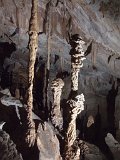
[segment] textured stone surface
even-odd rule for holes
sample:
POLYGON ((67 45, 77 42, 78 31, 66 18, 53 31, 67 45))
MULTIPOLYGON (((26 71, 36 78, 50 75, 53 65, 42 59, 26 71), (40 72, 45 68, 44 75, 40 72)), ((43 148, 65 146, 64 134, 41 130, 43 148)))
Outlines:
MULTIPOLYGON (((10 108, 14 108, 16 111, 17 116, 19 119, 20 120, 21 119, 19 111, 20 108, 22 107, 22 108, 26 106, 22 104, 20 100, 16 99, 16 98, 9 95, 5 95, 8 93, 6 92, 2 92, 6 94, 0 98, 0 100, 1 104, 5 106, 10 108)), ((35 121, 35 119, 40 120, 40 119, 33 111, 32 113, 32 117, 35 121)))
POLYGON ((5 132, 1 130, 0 131, 0 159, 3 160, 23 160, 22 157, 17 151, 15 144, 11 140, 8 134, 5 132))
POLYGON ((39 156, 39 160, 61 160, 60 152, 59 147, 59 142, 55 134, 54 133, 52 128, 51 125, 45 122, 42 126, 40 123, 37 131, 37 144, 40 151, 39 156))
MULTIPOLYGON (((119 16, 116 20, 113 14, 112 19, 109 14, 105 12, 104 19, 100 10, 99 12, 100 4, 101 0, 94 3, 91 1, 64 1, 63 5, 60 1, 57 5, 57 0, 54 0, 50 10, 51 10, 51 25, 50 52, 52 53, 51 57, 50 76, 50 82, 56 77, 57 73, 61 71, 61 70, 70 72, 70 57, 69 53, 70 49, 70 45, 68 43, 68 38, 67 33, 70 32, 70 34, 78 33, 88 42, 92 42, 92 48, 91 52, 83 63, 83 67, 80 72, 80 78, 79 84, 80 92, 83 92, 85 95, 86 104, 88 104, 88 114, 96 114, 96 107, 99 103, 101 112, 106 109, 106 103, 105 96, 106 96, 116 78, 120 78, 120 74, 119 67, 120 69, 119 56, 119 42, 120 38, 119 25, 119 16), (59 60, 54 64, 55 54, 60 56, 59 60)), ((9 63, 9 71, 13 70, 14 83, 24 82, 22 83, 27 84, 27 71, 28 51, 27 47, 28 43, 28 27, 30 15, 30 11, 31 5, 28 0, 21 2, 22 8, 17 4, 19 9, 18 12, 15 4, 13 0, 5 0, 4 2, 0 1, 1 11, 0 9, 1 15, 0 34, 1 36, 0 41, 6 41, 11 42, 11 40, 17 44, 17 50, 11 55, 10 59, 6 58, 4 65, 5 68, 9 63), (20 31, 12 37, 10 35, 15 31, 16 27, 20 27, 20 31), (17 17, 19 17, 18 23, 17 21, 17 17), (7 38, 6 34, 9 36, 7 38)), ((38 57, 42 56, 44 61, 40 61, 39 68, 40 64, 46 61, 47 49, 47 35, 43 33, 39 35, 38 57)), ((39 32, 45 31, 45 25, 42 24, 47 16, 47 10, 46 5, 48 0, 44 1, 39 1, 39 11, 38 15, 40 15, 38 19, 39 23, 39 32)), ((62 98, 68 98, 71 83, 70 81, 70 77, 68 77, 64 79, 65 81, 65 86, 63 90, 62 98)), ((106 112, 104 112, 103 119, 103 125, 105 121, 106 112)))
MULTIPOLYGON (((44 33, 39 35, 39 40, 38 57, 42 56, 44 60, 39 62, 42 63, 46 61, 47 53, 47 37, 45 25, 45 20, 49 17, 47 14, 49 9, 51 13, 51 22, 50 26, 51 30, 50 47, 51 56, 50 77, 50 82, 56 77, 57 73, 61 71, 61 70, 70 72, 70 57, 69 53, 70 49, 70 45, 68 43, 68 33, 71 34, 79 33, 88 42, 92 42, 92 48, 91 52, 83 63, 83 69, 81 69, 80 75, 79 92, 83 92, 85 96, 85 102, 88 107, 88 115, 96 116, 97 109, 96 107, 99 103, 102 122, 103 127, 107 126, 106 121, 107 114, 106 107, 106 96, 111 88, 113 82, 117 82, 117 78, 120 78, 120 65, 119 61, 120 47, 119 43, 120 41, 120 20, 119 15, 110 14, 110 8, 106 9, 100 10, 101 0, 87 0, 83 1, 75 0, 68 1, 64 0, 65 3, 62 3, 62 1, 52 0, 53 5, 51 5, 51 8, 47 8, 48 0, 39 1, 39 9, 38 13, 39 29, 40 32, 44 31, 44 33), (60 57, 54 65, 55 54, 60 57), (103 10, 104 12, 104 18, 103 15, 103 10)), ((11 0, 0 0, 0 17, 1 21, 0 28, 0 42, 15 42, 17 46, 17 51, 13 53, 11 57, 5 59, 4 67, 10 64, 9 71, 13 70, 14 80, 15 83, 23 82, 25 85, 27 82, 27 71, 28 51, 27 47, 28 43, 28 30, 30 14, 31 4, 29 0, 24 0, 19 2, 11 0), (11 36, 18 26, 19 30, 14 36, 11 36)), ((65 81, 65 86, 63 90, 62 98, 67 99, 70 92, 70 77, 68 77, 64 79, 65 81)), ((119 111, 120 106, 119 103, 119 94, 116 100, 116 118, 117 122, 116 124, 118 129, 119 111)), ((119 2, 116 8, 112 7, 112 12, 119 7, 119 2)), ((38 68, 41 66, 38 64, 38 68)), ((49 94, 51 99, 51 94, 49 94)))
POLYGON ((88 150, 86 154, 85 155, 85 160, 106 160, 104 156, 101 152, 98 147, 92 144, 87 144, 89 143, 85 144, 88 146, 88 150))
POLYGON ((113 138, 112 134, 108 133, 106 137, 105 136, 105 141, 108 146, 110 149, 113 155, 114 159, 115 160, 119 160, 120 154, 120 143, 119 145, 118 141, 116 141, 114 137, 113 138))
POLYGON ((60 107, 60 103, 61 99, 62 89, 64 85, 64 83, 62 79, 58 78, 58 79, 53 80, 51 85, 51 89, 53 94, 53 100, 51 110, 51 120, 54 126, 59 128, 61 130, 63 126, 63 120, 60 107))

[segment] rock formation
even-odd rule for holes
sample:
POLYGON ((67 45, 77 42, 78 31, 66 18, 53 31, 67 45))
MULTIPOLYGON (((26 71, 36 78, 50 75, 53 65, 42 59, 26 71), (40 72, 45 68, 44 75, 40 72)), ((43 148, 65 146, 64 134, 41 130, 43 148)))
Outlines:
POLYGON ((22 156, 20 155, 22 154, 19 154, 16 148, 16 146, 10 138, 8 134, 4 131, 0 130, 0 159, 3 160, 9 160, 7 159, 16 160, 23 160, 22 156))
MULTIPOLYGON (((33 111, 32 114, 32 118, 34 121, 35 123, 36 121, 38 126, 37 131, 36 137, 37 145, 37 152, 36 150, 31 153, 31 149, 29 148, 25 148, 27 147, 23 145, 23 135, 21 135, 21 133, 23 134, 23 128, 21 128, 22 127, 23 123, 21 126, 21 127, 17 124, 15 125, 16 120, 15 117, 19 120, 18 121, 24 122, 23 119, 24 119, 25 111, 24 107, 16 98, 9 96, 10 97, 4 95, 4 96, 1 97, 2 105, 0 102, 0 114, 3 116, 0 116, 0 120, 6 121, 5 125, 6 125, 3 129, 5 129, 7 125, 8 127, 11 134, 12 131, 12 137, 17 137, 17 139, 14 139, 16 145, 19 149, 22 155, 24 155, 23 157, 24 159, 37 160, 44 160, 50 159, 50 158, 54 160, 58 159, 61 160, 59 144, 59 142, 55 133, 52 125, 46 122, 43 122, 33 111), (16 117, 17 114, 17 112, 15 116, 15 107, 16 105, 19 111, 20 119, 16 117), (19 139, 18 136, 18 132, 19 134, 19 139), (22 130, 19 130, 19 127, 20 127, 20 129, 22 130), (17 135, 14 135, 15 134, 17 135), (33 155, 30 155, 31 154, 33 155)), ((4 156, 3 152, 2 154, 2 149, 4 149, 4 146, 1 150, 0 155, 4 156)), ((6 143, 7 142, 2 142, 2 144, 6 143)), ((2 140, 1 137, 0 135, 0 140, 2 140)), ((11 151, 8 153, 12 154, 11 151)), ((1 126, 2 122, 1 124, 0 122, 0 128, 1 126)), ((15 160, 20 160, 18 159, 20 158, 16 159, 15 160)), ((8 160, 7 158, 5 159, 8 160)), ((1 135, 1 131, 0 133, 1 135)), ((13 145, 12 147, 14 147, 13 145)), ((6 155, 7 156, 7 152, 6 155)), ((14 157, 13 159, 14 160, 14 157)))
POLYGON ((84 159, 87 160, 107 160, 105 156, 104 156, 98 147, 92 144, 91 144, 84 142, 84 159))
POLYGON ((80 156, 80 148, 78 148, 74 146, 77 144, 76 143, 76 120, 77 116, 84 108, 84 100, 85 102, 84 96, 83 94, 75 96, 74 93, 78 94, 77 93, 78 89, 78 74, 80 70, 81 67, 83 66, 82 61, 85 59, 83 49, 83 44, 85 43, 78 34, 74 35, 73 35, 70 40, 70 44, 72 48, 70 51, 71 59, 71 91, 70 96, 71 98, 67 101, 66 108, 66 117, 67 115, 65 122, 66 120, 66 130, 64 127, 65 133, 65 138, 64 159, 67 160, 71 159, 78 160, 80 156), (75 147, 75 151, 74 148, 74 147, 75 147))
POLYGON ((109 147, 111 152, 112 152, 114 160, 119 160, 120 154, 120 143, 119 145, 118 140, 117 142, 111 133, 108 133, 106 137, 105 136, 105 141, 108 146, 109 147))
POLYGON ((59 142, 53 130, 51 125, 49 123, 45 122, 42 126, 42 124, 39 124, 37 131, 37 145, 40 152, 39 155, 39 160, 61 160, 60 151, 59 142))
POLYGON ((76 120, 77 116, 84 108, 84 96, 82 93, 81 95, 77 95, 74 100, 72 99, 71 99, 67 101, 66 112, 66 121, 65 138, 65 144, 64 153, 65 151, 64 155, 64 159, 67 160, 71 159, 72 160, 78 160, 80 156, 80 148, 77 148, 75 140, 76 140, 76 120))
POLYGON ((63 126, 63 120, 61 112, 60 103, 62 91, 62 89, 64 85, 64 83, 62 79, 58 78, 58 79, 53 80, 51 84, 51 86, 53 97, 53 101, 51 109, 51 120, 54 126, 61 130, 63 126))
POLYGON ((4 125, 6 122, 2 121, 1 123, 0 121, 0 130, 2 130, 4 125))
POLYGON ((78 34, 74 35, 73 35, 70 40, 70 44, 72 48, 70 51, 71 59, 71 90, 73 91, 77 91, 78 89, 78 74, 80 70, 80 69, 83 65, 82 62, 85 58, 83 48, 83 46, 85 43, 78 34))
POLYGON ((26 108, 27 116, 26 120, 27 118, 26 131, 26 142, 30 145, 28 146, 34 145, 36 136, 35 133, 35 125, 32 119, 32 115, 33 101, 33 87, 34 71, 34 67, 36 58, 36 54, 38 46, 38 20, 37 22, 38 18, 37 16, 38 10, 38 0, 32 0, 31 18, 30 20, 29 33, 29 56, 28 73, 28 82, 27 95, 28 93, 27 102, 27 106, 26 108))
MULTIPOLYGON (((43 93, 42 86, 45 79, 44 74, 40 69, 42 65, 46 65, 48 49, 50 49, 48 56, 49 67, 49 81, 46 75, 46 81, 51 82, 61 70, 70 73, 72 67, 71 80, 69 76, 64 78, 65 86, 62 95, 62 100, 74 101, 78 91, 85 95, 85 103, 88 107, 87 112, 87 116, 91 115, 95 118, 97 111, 97 106, 100 105, 101 125, 101 132, 104 133, 110 126, 107 124, 111 122, 107 119, 107 104, 106 97, 112 86, 115 81, 120 78, 120 44, 119 46, 120 38, 120 24, 119 26, 120 18, 120 0, 107 0, 109 1, 101 0, 68 0, 38 0, 38 16, 37 20, 38 24, 38 32, 35 33, 38 34, 38 49, 37 56, 42 58, 38 61, 37 68, 40 72, 35 75, 40 74, 36 88, 37 92, 36 93, 38 97, 34 97, 33 103, 35 112, 42 118, 45 119, 44 113, 51 114, 44 110, 43 101, 43 93), (76 54, 71 53, 72 65, 70 62, 69 50, 72 43, 68 43, 68 38, 72 39, 72 35, 78 33, 80 34, 87 44, 91 44, 88 55, 81 70, 80 67, 81 63, 79 57, 84 58, 84 55, 77 53, 81 48, 77 49, 75 46, 72 52, 76 54), (56 61, 54 61, 55 55, 61 57, 56 61), (50 29, 46 30, 49 24, 50 29), (79 78, 79 70, 81 74, 79 78), (80 85, 78 87, 78 81, 80 85), (49 38, 50 40, 50 46, 49 43, 49 38), (72 91, 70 95, 70 90, 72 91)), ((10 88, 11 95, 14 96, 14 92, 16 88, 16 85, 22 83, 26 93, 26 87, 28 87, 28 67, 27 63, 29 60, 29 47, 28 43, 29 39, 29 23, 31 12, 31 1, 27 0, 18 1, 16 0, 0 0, 0 20, 1 18, 0 28, 0 82, 1 88, 10 88), (12 70, 13 80, 11 85, 9 82, 9 76, 12 70)), ((119 128, 120 114, 119 92, 116 98, 115 114, 117 131, 117 139, 120 134, 119 128)), ((52 98, 50 86, 48 85, 45 90, 48 97, 47 102, 45 105, 49 111, 49 105, 52 98)), ((9 108, 14 108, 12 113, 16 113, 14 107, 7 107, 0 103, 2 109, 9 112, 9 108)), ((34 125, 33 121, 29 128, 33 127, 33 136, 34 134, 34 125)), ((111 119, 111 115, 114 116, 110 109, 109 119, 111 119)), ((65 108, 71 104, 67 103, 67 105, 62 106, 65 108)), ((33 110, 29 106, 28 112, 33 110)), ((77 147, 77 141, 73 142, 77 147)), ((32 119, 29 113, 29 120, 32 119)), ((4 115, 0 115, 1 120, 4 115)), ((32 32, 31 36, 36 32, 32 32)), ((76 38, 76 43, 79 43, 76 38)), ((81 46, 83 45, 81 39, 81 46)), ((119 85, 117 81, 116 85, 119 85)))
MULTIPOLYGON (((25 108, 28 106, 23 105, 20 100, 16 99, 17 98, 10 96, 12 95, 6 95, 7 93, 5 95, 0 98, 0 102, 5 106, 13 108, 15 107, 16 113, 19 120, 21 121, 21 117, 19 111, 20 108, 25 108)), ((32 119, 35 120, 35 119, 40 120, 40 119, 32 110, 32 119)), ((6 92, 2 91, 0 92, 4 93, 6 92)))

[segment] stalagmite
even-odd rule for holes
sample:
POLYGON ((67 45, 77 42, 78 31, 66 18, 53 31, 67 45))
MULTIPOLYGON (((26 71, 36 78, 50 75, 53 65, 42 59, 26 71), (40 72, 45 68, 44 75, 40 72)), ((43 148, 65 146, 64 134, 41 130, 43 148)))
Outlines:
POLYGON ((15 93, 15 95, 16 99, 20 99, 20 92, 18 88, 16 88, 15 93))
POLYGON ((75 146, 76 140, 76 120, 77 116, 84 108, 84 95, 82 94, 77 96, 76 96, 74 100, 72 99, 68 100, 67 103, 67 109, 66 107, 67 111, 66 113, 67 119, 67 124, 65 138, 65 146, 64 153, 65 151, 64 158, 66 160, 79 160, 80 154, 80 149, 75 146))
POLYGON ((53 102, 51 110, 51 120, 54 126, 59 128, 61 131, 63 124, 63 120, 60 109, 60 101, 61 97, 62 89, 64 85, 64 83, 62 79, 58 78, 58 79, 53 80, 51 86, 52 91, 53 95, 53 102))
POLYGON ((71 98, 67 101, 66 108, 66 117, 64 117, 64 119, 66 123, 64 126, 65 136, 64 145, 65 145, 63 158, 65 159, 63 160, 79 160, 80 158, 80 149, 77 145, 76 134, 76 120, 77 116, 84 108, 84 96, 83 94, 79 95, 77 95, 78 87, 78 74, 80 70, 80 69, 83 65, 82 62, 85 58, 83 50, 83 44, 85 43, 80 37, 78 34, 76 34, 72 36, 70 40, 70 44, 72 48, 70 52, 71 58, 71 93, 69 98, 71 98))

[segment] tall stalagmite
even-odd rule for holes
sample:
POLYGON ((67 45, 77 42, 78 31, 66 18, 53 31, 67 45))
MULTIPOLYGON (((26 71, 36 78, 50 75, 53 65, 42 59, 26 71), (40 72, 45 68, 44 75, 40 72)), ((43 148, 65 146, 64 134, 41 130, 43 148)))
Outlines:
POLYGON ((79 160, 80 158, 80 149, 77 147, 76 142, 76 120, 77 116, 84 108, 84 96, 83 94, 79 95, 77 95, 78 87, 78 74, 80 70, 80 69, 83 65, 82 61, 85 59, 83 49, 83 44, 85 43, 80 37, 78 34, 71 36, 70 43, 72 48, 70 52, 71 58, 71 92, 68 102, 67 100, 66 109, 66 115, 65 120, 66 124, 64 129, 65 133, 65 141, 64 156, 64 160, 79 160))
POLYGON ((60 131, 62 128, 63 124, 63 120, 60 109, 60 101, 61 97, 62 89, 64 85, 64 83, 62 79, 58 78, 58 79, 53 80, 51 86, 52 91, 53 95, 53 102, 51 110, 51 120, 54 126, 58 128, 60 131))
POLYGON ((80 95, 78 95, 73 99, 68 100, 67 103, 66 108, 67 106, 66 119, 66 123, 67 121, 65 132, 66 130, 65 135, 65 141, 64 156, 64 160, 80 160, 80 150, 77 145, 76 136, 76 120, 77 116, 84 108, 84 95, 82 94, 80 95))
POLYGON ((32 115, 33 101, 33 92, 32 94, 33 88, 34 71, 34 66, 36 58, 36 54, 38 46, 38 25, 37 20, 38 4, 38 0, 32 0, 31 18, 30 20, 29 29, 29 56, 28 73, 28 84, 27 95, 28 93, 27 102, 27 106, 25 107, 27 112, 27 125, 26 132, 27 130, 26 135, 26 141, 29 145, 30 146, 34 144, 36 136, 35 131, 35 125, 32 119, 32 115))

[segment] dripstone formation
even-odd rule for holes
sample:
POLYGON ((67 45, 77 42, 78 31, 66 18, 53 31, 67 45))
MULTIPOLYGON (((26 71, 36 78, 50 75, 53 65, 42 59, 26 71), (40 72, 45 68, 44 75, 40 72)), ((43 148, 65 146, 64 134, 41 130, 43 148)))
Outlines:
POLYGON ((71 59, 71 90, 73 91, 77 91, 78 89, 78 76, 80 69, 81 67, 82 69, 83 64, 82 62, 85 58, 83 48, 83 46, 85 43, 78 34, 74 35, 73 35, 70 40, 70 44, 72 48, 70 51, 71 59))
POLYGON ((65 146, 64 153, 64 160, 69 160, 69 159, 73 160, 77 160, 80 159, 80 148, 76 146, 76 120, 77 116, 84 108, 84 96, 83 94, 79 95, 77 95, 78 87, 78 76, 80 69, 83 65, 82 61, 85 59, 83 49, 83 44, 85 43, 80 37, 77 33, 76 35, 73 35, 70 40, 70 44, 72 48, 70 52, 71 58, 71 91, 70 95, 71 95, 68 101, 67 100, 66 109, 66 117, 65 119, 66 123, 66 127, 64 128, 65 132, 65 138, 64 142, 65 146))
POLYGON ((80 156, 80 148, 77 148, 77 146, 75 146, 76 142, 76 120, 77 116, 84 108, 84 95, 82 94, 77 96, 76 96, 74 100, 72 99, 68 100, 67 103, 68 114, 66 115, 67 117, 67 125, 65 139, 65 160, 69 160, 71 157, 71 160, 74 159, 74 160, 78 160, 80 156))
POLYGON ((62 89, 64 85, 64 83, 62 79, 58 78, 58 79, 53 80, 51 86, 52 91, 53 95, 53 101, 51 109, 51 118, 52 124, 56 127, 61 130, 63 125, 63 120, 60 109, 60 102, 62 91, 62 89))

